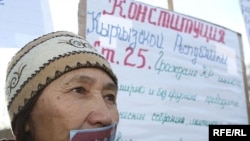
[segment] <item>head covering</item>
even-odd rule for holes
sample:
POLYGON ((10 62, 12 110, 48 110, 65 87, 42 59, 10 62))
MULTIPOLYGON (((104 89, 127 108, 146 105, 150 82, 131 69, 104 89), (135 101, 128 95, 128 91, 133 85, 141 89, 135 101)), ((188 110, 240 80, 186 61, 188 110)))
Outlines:
POLYGON ((9 115, 12 122, 15 117, 29 101, 33 97, 37 94, 38 91, 46 87, 48 84, 62 75, 70 71, 82 68, 97 68, 102 70, 108 74, 117 86, 117 77, 113 72, 109 63, 99 54, 95 48, 94 48, 84 39, 82 37, 70 32, 64 31, 57 31, 42 36, 32 41, 27 44, 19 51, 15 55, 9 63, 7 71, 5 91, 6 95, 9 115))

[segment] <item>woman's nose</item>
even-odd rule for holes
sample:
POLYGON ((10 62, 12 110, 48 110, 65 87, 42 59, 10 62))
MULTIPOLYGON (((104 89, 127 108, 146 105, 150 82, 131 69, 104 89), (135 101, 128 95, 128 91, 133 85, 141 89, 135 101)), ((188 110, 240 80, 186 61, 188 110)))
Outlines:
POLYGON ((91 125, 100 126, 106 126, 112 124, 112 113, 108 107, 107 106, 103 98, 101 96, 95 99, 96 103, 96 104, 93 105, 92 110, 88 117, 88 121, 91 125))

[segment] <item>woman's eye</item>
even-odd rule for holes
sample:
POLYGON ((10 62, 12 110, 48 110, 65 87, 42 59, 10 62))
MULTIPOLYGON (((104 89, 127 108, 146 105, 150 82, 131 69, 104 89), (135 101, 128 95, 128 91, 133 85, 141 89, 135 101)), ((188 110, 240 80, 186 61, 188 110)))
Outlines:
POLYGON ((111 104, 116 104, 116 99, 115 95, 111 94, 104 96, 104 100, 111 104))
POLYGON ((83 87, 76 87, 78 88, 73 88, 72 91, 79 94, 83 94, 87 93, 87 90, 83 87))

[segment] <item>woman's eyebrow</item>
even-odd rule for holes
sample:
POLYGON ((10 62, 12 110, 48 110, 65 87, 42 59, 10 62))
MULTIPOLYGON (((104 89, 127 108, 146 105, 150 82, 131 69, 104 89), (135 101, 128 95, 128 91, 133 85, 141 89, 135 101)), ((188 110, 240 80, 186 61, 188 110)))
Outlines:
POLYGON ((107 83, 104 87, 105 89, 118 91, 118 90, 117 86, 113 83, 107 83))
MULTIPOLYGON (((71 82, 79 82, 92 84, 95 83, 95 79, 94 79, 91 77, 84 75, 79 75, 81 76, 77 75, 79 76, 75 76, 67 80, 66 83, 71 82)), ((112 82, 110 82, 104 85, 104 87, 105 89, 118 91, 118 89, 117 85, 116 85, 112 82)))
POLYGON ((67 80, 66 83, 71 82, 82 82, 87 83, 85 82, 92 84, 96 81, 92 78, 88 76, 82 75, 78 76, 80 75, 76 76, 75 76, 67 80))

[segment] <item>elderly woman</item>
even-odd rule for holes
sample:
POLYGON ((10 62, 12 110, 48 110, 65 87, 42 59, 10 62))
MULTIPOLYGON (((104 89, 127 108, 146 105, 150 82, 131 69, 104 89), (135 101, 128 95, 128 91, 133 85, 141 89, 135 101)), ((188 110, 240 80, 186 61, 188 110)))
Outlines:
POLYGON ((104 140, 114 140, 117 125, 119 118, 116 100, 118 86, 117 77, 113 72, 108 62, 85 40, 81 37, 70 32, 62 31, 49 33, 30 42, 21 49, 12 59, 8 67, 6 81, 6 95, 8 102, 8 110, 11 121, 12 129, 16 141, 70 141, 85 140, 89 141, 104 140))

